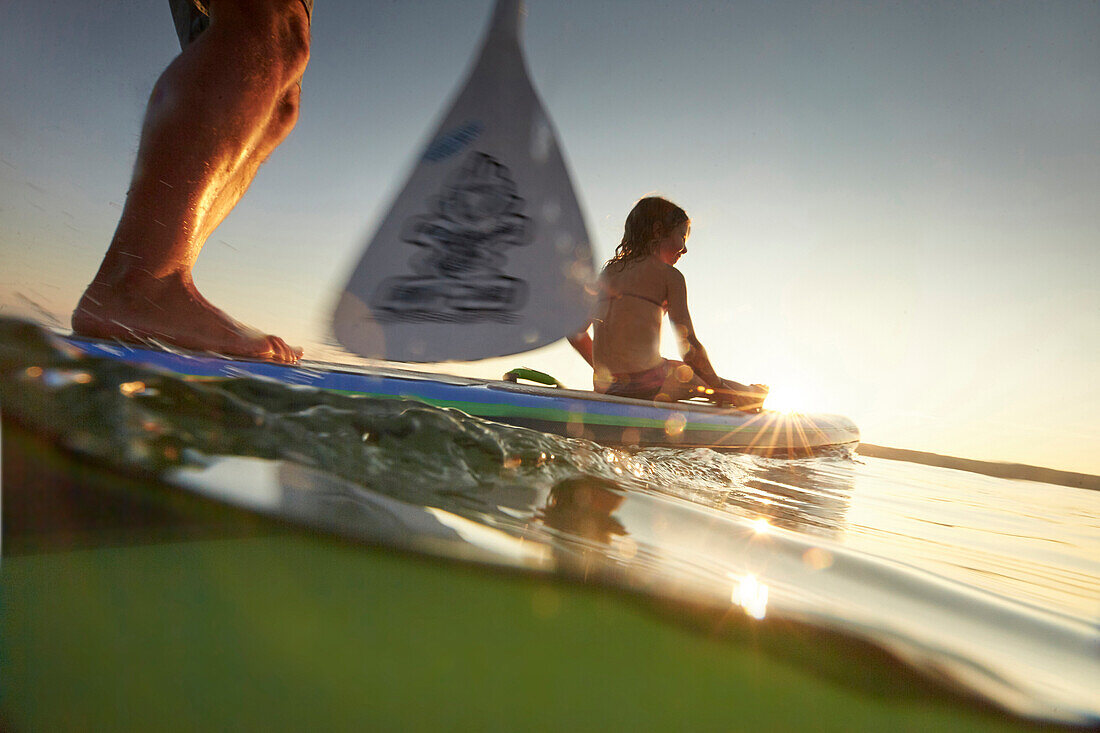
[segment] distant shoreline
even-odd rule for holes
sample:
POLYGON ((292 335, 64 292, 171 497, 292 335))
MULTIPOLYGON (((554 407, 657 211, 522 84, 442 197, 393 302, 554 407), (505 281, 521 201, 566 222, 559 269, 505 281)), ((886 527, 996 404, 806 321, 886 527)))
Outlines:
POLYGON ((962 470, 1002 478, 1034 481, 1085 489, 1100 490, 1100 476, 1020 464, 973 460, 918 451, 886 447, 865 443, 861 443, 856 451, 859 455, 890 460, 898 460, 933 466, 962 470))

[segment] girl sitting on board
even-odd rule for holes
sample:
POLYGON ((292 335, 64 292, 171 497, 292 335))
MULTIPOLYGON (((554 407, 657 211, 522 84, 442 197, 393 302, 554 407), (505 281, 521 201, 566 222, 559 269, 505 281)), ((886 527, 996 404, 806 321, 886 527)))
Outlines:
POLYGON ((568 340, 594 370, 594 391, 610 395, 662 401, 673 401, 700 396, 744 410, 758 410, 769 389, 763 385, 748 386, 718 377, 694 331, 688 309, 685 278, 673 265, 687 252, 686 242, 690 233, 690 220, 682 208, 658 196, 640 199, 627 217, 623 239, 599 276, 599 296, 592 324, 592 337, 586 329, 568 340), (677 333, 683 361, 665 359, 660 356, 660 335, 662 319, 666 312, 677 333))

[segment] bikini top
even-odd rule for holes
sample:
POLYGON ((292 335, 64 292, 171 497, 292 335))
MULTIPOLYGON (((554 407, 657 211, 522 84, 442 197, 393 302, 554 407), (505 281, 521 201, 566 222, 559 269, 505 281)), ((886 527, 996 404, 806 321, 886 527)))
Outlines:
POLYGON ((602 295, 599 300, 609 302, 619 300, 624 297, 630 297, 637 298, 656 305, 664 311, 667 311, 667 301, 658 301, 646 296, 638 294, 626 292, 624 292, 611 295, 602 295))

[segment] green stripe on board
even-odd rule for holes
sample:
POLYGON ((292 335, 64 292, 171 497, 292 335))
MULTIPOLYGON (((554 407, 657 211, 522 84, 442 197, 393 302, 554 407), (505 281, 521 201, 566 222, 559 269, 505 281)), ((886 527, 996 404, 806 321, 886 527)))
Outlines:
MULTIPOLYGON (((587 424, 642 428, 665 429, 667 419, 636 417, 574 412, 558 408, 533 408, 513 405, 427 398, 413 394, 403 395, 381 394, 344 390, 327 390, 344 394, 381 398, 414 400, 437 407, 452 408, 480 417, 525 417, 549 422, 566 423, 579 420, 587 424)), ((713 423, 696 423, 688 422, 683 429, 694 431, 720 431, 757 433, 767 426, 759 425, 731 426, 713 423)))

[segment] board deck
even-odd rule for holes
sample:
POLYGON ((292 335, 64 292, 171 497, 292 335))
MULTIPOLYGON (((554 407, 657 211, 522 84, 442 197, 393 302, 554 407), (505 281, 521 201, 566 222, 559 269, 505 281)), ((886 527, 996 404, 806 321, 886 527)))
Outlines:
POLYGON ((704 448, 774 455, 810 455, 823 449, 859 443, 859 432, 854 423, 844 416, 774 412, 747 413, 702 402, 663 403, 603 395, 593 392, 422 372, 388 367, 359 367, 311 362, 294 366, 175 351, 165 351, 118 343, 69 337, 67 341, 88 356, 124 361, 192 378, 254 377, 350 395, 410 399, 441 407, 455 408, 473 416, 569 437, 584 438, 609 446, 704 448))

